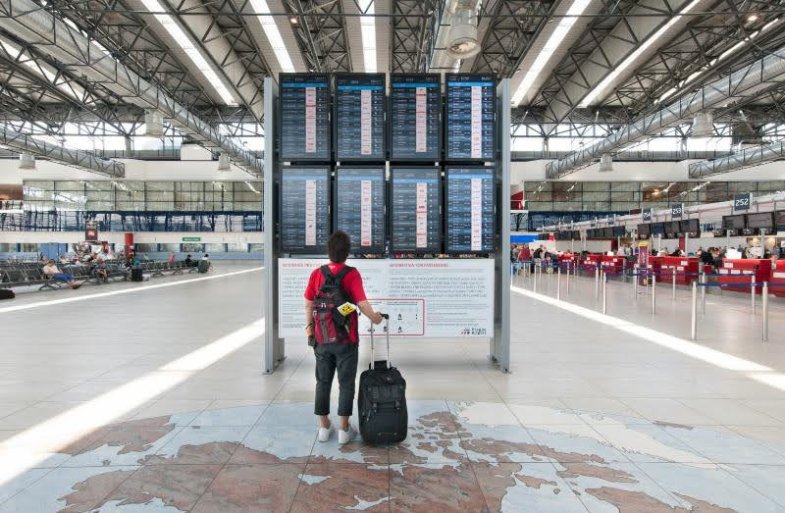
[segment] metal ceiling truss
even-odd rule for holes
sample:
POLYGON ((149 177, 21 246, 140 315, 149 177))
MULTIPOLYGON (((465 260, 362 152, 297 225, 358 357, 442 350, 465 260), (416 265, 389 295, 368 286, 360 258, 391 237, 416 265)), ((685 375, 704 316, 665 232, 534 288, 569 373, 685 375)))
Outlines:
POLYGON ((590 163, 602 154, 614 152, 623 146, 638 142, 691 119, 698 112, 711 109, 718 109, 720 115, 735 109, 738 110, 771 91, 779 89, 785 76, 785 48, 748 65, 742 67, 727 76, 705 85, 699 90, 684 96, 661 107, 655 112, 646 115, 632 123, 624 126, 598 143, 586 149, 575 152, 555 162, 550 163, 547 168, 547 178, 561 178, 590 163))
POLYGON ((435 0, 392 0, 392 24, 390 49, 391 53, 390 68, 391 73, 423 73, 427 71, 430 57, 433 51, 434 35, 438 21, 441 17, 442 2, 435 0))
POLYGON ((768 162, 785 158, 785 142, 780 141, 760 145, 746 148, 741 151, 719 159, 701 161, 689 164, 689 175, 690 179, 701 179, 719 174, 764 164, 768 162))
MULTIPOLYGON (((483 11, 489 16, 488 25, 483 37, 481 53, 475 57, 471 72, 494 72, 501 78, 511 77, 518 69, 532 43, 543 29, 548 25, 549 16, 555 8, 558 2, 551 0, 498 0, 490 2, 483 2, 483 11)), ((479 24, 483 23, 483 12, 481 12, 479 24)))
MULTIPOLYGON (((727 72, 732 67, 736 67, 760 58, 785 46, 785 23, 780 23, 758 36, 742 49, 721 59, 718 58, 739 43, 745 43, 751 34, 776 19, 782 12, 780 2, 740 0, 723 0, 708 14, 696 16, 681 34, 664 46, 646 63, 638 67, 628 80, 618 86, 614 92, 604 103, 623 107, 631 111, 633 116, 655 109, 661 96, 675 89, 684 94, 727 72), (745 13, 754 9, 757 16, 757 21, 749 22, 745 13), (686 82, 695 73, 695 78, 686 82)), ((680 95, 677 91, 666 98, 668 102, 680 95)))
POLYGON ((0 125, 0 145, 25 153, 44 157, 64 164, 111 177, 120 178, 125 177, 125 167, 123 163, 113 160, 100 158, 91 153, 83 151, 70 149, 48 143, 36 138, 16 132, 7 126, 0 125))
POLYGON ((352 71, 352 65, 344 16, 340 0, 283 0, 283 4, 289 16, 297 20, 297 24, 293 26, 298 45, 306 62, 309 72, 347 72, 352 71))
MULTIPOLYGON (((172 80, 182 85, 191 77, 170 55, 153 46, 154 40, 139 22, 126 14, 116 11, 106 11, 94 19, 82 20, 93 33, 93 37, 84 29, 65 22, 60 14, 54 15, 31 0, 0 0, 0 28, 28 43, 39 52, 46 52, 69 71, 81 74, 86 80, 105 85, 126 102, 142 108, 158 109, 174 125, 204 146, 229 154, 240 166, 257 175, 261 173, 261 161, 219 133, 218 129, 207 123, 169 92, 172 80), (153 57, 153 71, 139 67, 141 57, 153 57), (128 48, 115 44, 115 38, 130 43, 128 48), (168 86, 158 85, 160 77, 168 86), (133 68, 125 65, 124 60, 134 64, 133 68), (145 48, 138 49, 141 41, 145 48)), ((197 83, 189 92, 209 105, 213 103, 197 83)), ((182 88, 174 87, 178 98, 187 97, 182 88)))

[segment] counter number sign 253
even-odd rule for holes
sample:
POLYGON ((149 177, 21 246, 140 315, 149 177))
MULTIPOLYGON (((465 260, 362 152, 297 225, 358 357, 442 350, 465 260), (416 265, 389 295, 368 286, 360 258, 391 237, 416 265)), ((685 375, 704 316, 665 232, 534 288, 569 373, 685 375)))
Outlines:
POLYGON ((675 218, 676 217, 680 218, 681 216, 682 218, 683 208, 683 204, 677 204, 672 206, 671 216, 675 218))

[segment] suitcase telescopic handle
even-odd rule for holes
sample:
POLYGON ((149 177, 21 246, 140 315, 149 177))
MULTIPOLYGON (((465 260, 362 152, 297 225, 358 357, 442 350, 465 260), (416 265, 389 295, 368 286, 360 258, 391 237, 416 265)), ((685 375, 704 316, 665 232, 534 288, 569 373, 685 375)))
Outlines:
MULTIPOLYGON (((385 325, 387 352, 387 360, 389 366, 390 354, 390 345, 389 322, 389 314, 382 313, 382 318, 386 320, 385 325)), ((372 351, 371 358, 371 366, 375 360, 374 341, 374 325, 371 321, 370 327, 370 331, 371 351, 372 351)))

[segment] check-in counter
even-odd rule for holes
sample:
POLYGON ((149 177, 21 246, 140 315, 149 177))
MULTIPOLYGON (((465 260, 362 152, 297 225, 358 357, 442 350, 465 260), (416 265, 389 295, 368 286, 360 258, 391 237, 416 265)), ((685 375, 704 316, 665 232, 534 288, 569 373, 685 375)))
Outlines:
MULTIPOLYGON (((648 260, 646 268, 649 274, 659 275, 661 271, 661 267, 663 262, 666 257, 660 256, 652 256, 654 255, 648 257, 648 260)), ((659 277, 657 281, 660 281, 659 277)))
POLYGON ((771 281, 772 275, 772 265, 771 260, 765 259, 723 259, 723 265, 718 271, 718 276, 719 282, 723 289, 738 292, 750 293, 750 286, 753 275, 758 286, 756 293, 761 294, 761 286, 764 281, 771 281), (740 285, 748 285, 744 288, 740 285))
POLYGON ((621 274, 624 272, 626 257, 622 256, 614 256, 602 255, 600 260, 600 264, 603 271, 610 274, 621 274))
POLYGON ((600 266, 603 255, 601 254, 588 254, 585 259, 581 262, 581 266, 583 270, 589 272, 593 272, 600 266))
MULTIPOLYGON (((666 257, 660 257, 662 260, 660 268, 660 272, 664 275, 669 275, 676 274, 676 283, 680 285, 690 285, 698 279, 700 264, 698 257, 678 257, 668 256, 666 257)), ((665 282, 671 282, 672 276, 662 276, 658 281, 665 282)))
POLYGON ((771 293, 778 297, 785 297, 785 260, 778 260, 773 263, 772 275, 770 283, 775 286, 770 288, 771 293))

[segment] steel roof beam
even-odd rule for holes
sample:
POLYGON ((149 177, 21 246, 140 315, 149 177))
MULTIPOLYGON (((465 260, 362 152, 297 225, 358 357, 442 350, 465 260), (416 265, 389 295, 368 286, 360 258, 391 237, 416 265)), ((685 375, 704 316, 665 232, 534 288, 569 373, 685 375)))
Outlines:
POLYGON ((785 142, 779 141, 745 148, 741 151, 722 158, 691 163, 689 166, 689 179, 701 179, 720 174, 760 165, 776 160, 785 158, 785 142))

